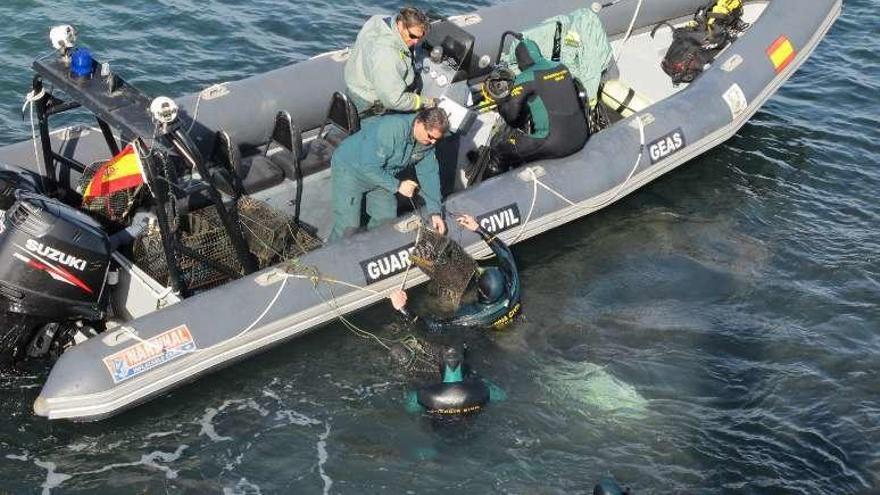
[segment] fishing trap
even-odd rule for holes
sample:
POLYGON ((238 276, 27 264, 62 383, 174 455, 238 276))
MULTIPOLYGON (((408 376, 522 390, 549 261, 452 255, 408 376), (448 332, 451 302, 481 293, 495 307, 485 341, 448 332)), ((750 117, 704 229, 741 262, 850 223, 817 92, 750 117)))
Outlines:
MULTIPOLYGON (((183 249, 178 258, 181 275, 189 288, 202 289, 219 285, 244 273, 231 240, 215 208, 208 207, 187 214, 177 224, 183 249)), ((237 201, 238 224, 249 251, 253 255, 261 269, 285 259, 295 258, 321 246, 321 240, 307 228, 283 213, 258 200, 245 196, 237 201)), ((151 225, 134 241, 133 254, 135 263, 157 281, 166 285, 171 281, 163 249, 160 229, 151 225)))
POLYGON ((433 289, 442 297, 446 298, 457 307, 477 268, 477 264, 458 243, 449 238, 421 225, 411 258, 413 264, 420 268, 432 281, 433 289))

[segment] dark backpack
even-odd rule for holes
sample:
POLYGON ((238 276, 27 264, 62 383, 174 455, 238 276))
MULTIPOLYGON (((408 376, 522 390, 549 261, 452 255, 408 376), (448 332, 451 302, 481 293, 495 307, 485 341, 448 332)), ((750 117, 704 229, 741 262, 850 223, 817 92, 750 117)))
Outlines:
POLYGON ((703 71, 704 66, 713 59, 718 50, 704 48, 699 36, 694 36, 683 28, 674 31, 673 41, 661 63, 661 67, 666 74, 670 76, 673 84, 690 83, 703 71))
POLYGON ((673 40, 661 63, 661 67, 670 77, 673 84, 690 83, 703 71, 704 66, 712 61, 716 55, 734 39, 748 25, 741 21, 742 9, 741 7, 726 15, 711 12, 715 1, 698 9, 692 21, 683 27, 675 28, 666 22, 656 24, 650 33, 652 38, 659 27, 665 25, 673 30, 673 40))

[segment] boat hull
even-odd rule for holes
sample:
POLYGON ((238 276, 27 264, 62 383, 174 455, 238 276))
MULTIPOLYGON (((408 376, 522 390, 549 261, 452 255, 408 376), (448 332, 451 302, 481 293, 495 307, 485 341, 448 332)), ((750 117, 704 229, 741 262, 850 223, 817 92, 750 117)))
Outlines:
MULTIPOLYGON (((427 280, 418 269, 407 270, 408 250, 414 242, 413 221, 402 220, 325 246, 299 258, 296 267, 272 267, 140 317, 69 350, 57 361, 34 406, 36 414, 53 419, 93 420, 109 416, 249 356, 306 333, 343 315, 379 301, 405 280, 410 286, 427 280)), ((510 243, 520 242, 605 207, 704 152, 729 139, 806 60, 840 13, 840 0, 817 0, 806 5, 799 0, 772 0, 756 23, 728 49, 692 85, 592 137, 583 150, 566 159, 534 163, 451 195, 446 200, 446 210, 473 212, 486 227, 510 243), (795 51, 782 67, 771 55, 783 36, 795 51)), ((195 141, 206 149, 215 129, 228 129, 239 144, 266 141, 267 124, 278 109, 287 109, 306 130, 320 125, 326 108, 313 102, 329 101, 331 92, 341 89, 342 54, 335 51, 289 67, 225 85, 206 96, 192 95, 179 99, 186 113, 196 116, 195 141), (255 107, 255 112, 229 111, 255 107)), ((477 36, 476 54, 493 53, 503 30, 524 28, 548 16, 582 7, 582 2, 555 0, 543 3, 540 14, 530 11, 524 1, 476 11, 482 22, 464 27, 477 36), (522 9, 525 15, 509 16, 509 9, 522 9)), ((645 30, 658 21, 685 16, 705 1, 646 2, 636 27, 645 30)), ((57 134, 58 147, 66 147, 79 156, 99 155, 104 141, 98 132, 57 134)), ((633 2, 622 2, 599 13, 607 29, 620 38, 632 15, 633 2)), ((33 145, 29 142, 0 148, 0 160, 25 166, 33 161, 33 145)), ((475 235, 465 231, 453 234, 476 258, 491 254, 475 235)))

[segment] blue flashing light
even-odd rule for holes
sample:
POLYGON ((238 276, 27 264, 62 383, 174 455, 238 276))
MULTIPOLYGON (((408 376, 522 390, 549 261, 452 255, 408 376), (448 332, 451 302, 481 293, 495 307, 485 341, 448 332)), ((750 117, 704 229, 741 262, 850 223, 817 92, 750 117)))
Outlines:
POLYGON ((89 50, 85 48, 76 48, 71 56, 70 69, 72 77, 86 78, 91 77, 94 71, 94 60, 89 50))

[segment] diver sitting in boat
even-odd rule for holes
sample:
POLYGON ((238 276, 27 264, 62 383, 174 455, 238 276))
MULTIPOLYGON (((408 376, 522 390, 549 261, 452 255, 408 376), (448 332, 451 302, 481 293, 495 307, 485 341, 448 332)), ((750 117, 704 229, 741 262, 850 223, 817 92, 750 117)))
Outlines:
POLYGON ((413 49, 427 33, 430 24, 427 15, 414 7, 403 7, 393 19, 389 16, 375 15, 368 20, 359 32, 344 70, 344 77, 348 94, 359 113, 381 114, 386 111, 411 112, 434 106, 434 99, 423 99, 415 90, 417 81, 413 57, 413 49))
MULTIPOLYGON (((477 292, 477 302, 461 306, 450 319, 422 318, 430 332, 439 333, 445 329, 454 327, 489 328, 500 329, 508 325, 521 310, 520 293, 520 279, 512 252, 505 243, 482 228, 472 215, 462 215, 455 220, 459 225, 480 235, 494 253, 499 262, 499 266, 479 267, 475 275, 477 292)), ((412 322, 419 318, 406 309, 407 295, 402 289, 397 289, 389 295, 393 307, 412 322)))
POLYGON ((523 39, 516 45, 515 52, 516 61, 521 73, 514 78, 507 70, 496 71, 487 83, 487 91, 498 104, 498 110, 506 124, 493 136, 491 144, 493 159, 489 172, 495 174, 503 172, 510 167, 534 160, 565 157, 579 151, 585 144, 590 134, 588 125, 575 82, 567 67, 563 64, 546 59, 535 42, 529 39, 523 39), (532 131, 527 133, 520 129, 526 124, 527 118, 531 119, 532 131))
POLYGON ((366 121, 361 131, 346 138, 334 152, 331 159, 331 173, 334 222, 329 240, 339 239, 360 227, 362 198, 366 197, 366 212, 370 218, 367 228, 371 228, 397 216, 396 192, 407 198, 413 198, 418 187, 425 202, 425 213, 431 215, 432 228, 440 233, 445 233, 446 227, 441 215, 439 166, 433 145, 445 135, 449 125, 447 114, 441 108, 431 108, 412 114, 383 115, 366 121), (418 182, 410 179, 399 179, 400 175, 413 168, 418 182))

